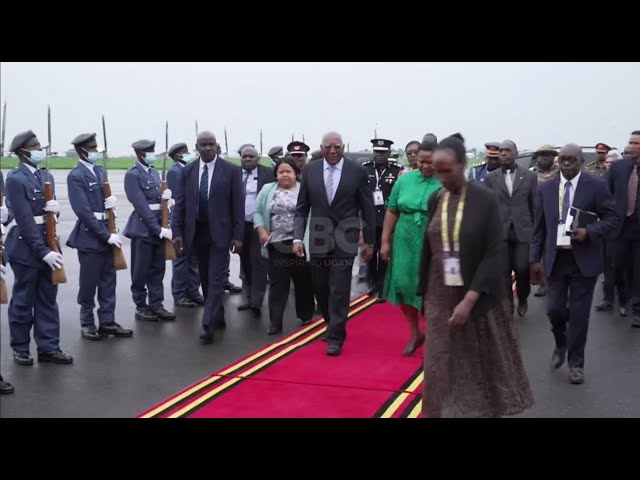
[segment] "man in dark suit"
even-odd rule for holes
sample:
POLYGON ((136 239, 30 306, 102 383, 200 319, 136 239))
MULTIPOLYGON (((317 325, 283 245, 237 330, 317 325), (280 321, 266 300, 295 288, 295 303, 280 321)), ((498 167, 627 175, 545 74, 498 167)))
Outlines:
POLYGON ((123 231, 124 236, 131 239, 131 288, 133 300, 136 306, 135 318, 148 321, 175 320, 175 313, 167 311, 163 306, 164 296, 163 282, 166 265, 164 244, 163 239, 172 240, 172 230, 161 226, 161 201, 165 199, 170 200, 173 193, 168 189, 161 193, 160 174, 155 168, 151 168, 155 161, 155 141, 147 140, 140 140, 131 144, 137 158, 136 164, 126 172, 124 182, 125 193, 134 208, 123 231))
POLYGON ((617 269, 632 268, 629 277, 629 293, 632 315, 632 327, 640 328, 640 193, 639 189, 640 181, 640 129, 632 132, 626 152, 628 148, 628 156, 613 163, 608 174, 607 183, 616 203, 616 215, 619 221, 618 227, 612 234, 614 250, 614 264, 617 269))
POLYGON ((300 258, 305 255, 303 241, 309 215, 309 250, 313 284, 316 297, 328 328, 326 338, 328 342, 327 355, 339 355, 346 337, 346 326, 350 297, 353 261, 358 252, 359 232, 363 231, 365 246, 362 253, 363 261, 368 262, 372 256, 375 239, 375 213, 372 195, 368 185, 368 173, 358 162, 343 158, 344 146, 341 135, 331 131, 323 137, 322 146, 323 160, 309 163, 303 170, 294 223, 294 251, 300 258))
POLYGON ((252 146, 245 146, 241 153, 242 179, 244 206, 244 231, 243 250, 240 256, 243 286, 247 298, 246 302, 238 306, 238 310, 242 311, 251 309, 256 317, 261 315, 261 309, 267 285, 268 260, 261 255, 261 246, 253 222, 253 216, 256 210, 256 199, 258 193, 266 183, 275 181, 273 169, 258 164, 259 158, 257 150, 252 146))
POLYGON ((498 197, 503 228, 503 237, 507 254, 507 270, 505 274, 505 280, 511 292, 512 272, 516 273, 516 287, 518 299, 517 311, 519 316, 524 316, 528 308, 528 298, 531 289, 529 281, 529 244, 532 232, 536 197, 538 187, 536 174, 517 166, 516 159, 518 152, 514 141, 506 140, 500 145, 499 154, 502 168, 494 170, 485 177, 485 186, 495 191, 498 197))
POLYGON ((194 251, 198 258, 198 269, 205 299, 205 310, 203 316, 204 335, 199 336, 204 343, 212 343, 214 339, 213 332, 214 328, 224 328, 226 324, 222 302, 230 259, 230 251, 241 254, 244 231, 244 204, 241 168, 218 157, 216 137, 212 132, 204 131, 198 134, 196 148, 199 154, 199 158, 185 166, 180 177, 181 186, 176 197, 176 202, 172 216, 172 227, 174 234, 174 246, 178 255, 191 255, 194 251))
POLYGON ((85 133, 77 136, 72 142, 79 157, 78 165, 67 175, 68 195, 70 204, 78 219, 67 241, 68 246, 77 250, 80 267, 78 301, 80 308, 81 337, 91 340, 100 340, 104 337, 131 337, 134 331, 121 327, 115 320, 116 290, 116 273, 112 246, 122 247, 122 240, 119 234, 109 232, 106 224, 105 209, 116 208, 117 200, 115 196, 104 198, 102 188, 106 175, 103 169, 94 164, 104 156, 97 151, 96 133, 85 133), (95 326, 94 312, 96 291, 99 305, 98 313, 99 327, 95 326))
POLYGON ((70 364, 74 361, 71 356, 63 353, 59 346, 60 321, 57 300, 58 286, 52 283, 52 270, 63 268, 64 262, 62 255, 51 250, 46 242, 47 226, 44 215, 48 212, 59 214, 59 206, 56 200, 44 201, 45 182, 50 182, 55 188, 53 176, 46 170, 40 168, 47 156, 35 134, 30 130, 16 135, 11 144, 11 151, 18 156, 20 163, 7 177, 5 186, 7 205, 15 218, 16 224, 8 233, 5 244, 7 258, 14 273, 14 283, 8 311, 9 327, 15 362, 21 365, 33 365, 33 359, 29 351, 30 332, 33 327, 39 362, 51 362, 57 364, 70 364))
MULTIPOLYGON (((198 271, 198 259, 194 252, 189 256, 178 256, 172 262, 172 276, 171 287, 175 305, 181 307, 192 308, 205 303, 204 297, 199 293, 200 279, 198 271)), ((183 168, 189 163, 195 159, 195 156, 189 153, 186 143, 178 143, 169 148, 167 155, 174 161, 174 165, 168 170, 166 176, 168 188, 172 191, 172 196, 177 197, 181 186, 180 178, 183 168)))
POLYGON ((531 283, 539 284, 544 271, 547 287, 547 313, 551 323, 556 345, 552 357, 552 368, 557 369, 564 363, 568 353, 571 383, 579 384, 584 382, 584 355, 593 293, 597 278, 603 271, 601 250, 602 240, 617 227, 618 220, 615 214, 615 203, 604 180, 581 171, 584 161, 582 150, 576 144, 568 144, 559 151, 560 175, 540 185, 537 199, 534 228, 529 257, 531 265, 531 283), (599 221, 591 223, 584 222, 585 228, 573 228, 566 219, 570 216, 570 207, 596 214, 599 221))

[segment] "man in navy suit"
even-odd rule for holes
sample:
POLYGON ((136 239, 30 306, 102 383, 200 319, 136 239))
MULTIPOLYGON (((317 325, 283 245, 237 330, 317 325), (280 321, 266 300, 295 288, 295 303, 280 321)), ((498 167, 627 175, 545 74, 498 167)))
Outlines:
POLYGON ((106 171, 94 164, 104 156, 97 151, 96 133, 79 134, 72 142, 79 157, 78 165, 67 176, 69 202, 78 219, 67 241, 68 246, 77 250, 80 265, 79 288, 77 300, 80 306, 81 337, 96 341, 108 336, 123 337, 131 337, 134 331, 124 328, 115 322, 116 286, 116 273, 112 246, 122 247, 122 240, 117 233, 110 234, 106 224, 105 210, 116 207, 117 200, 114 195, 104 199, 102 185, 106 179, 106 171), (95 306, 94 299, 97 290, 99 307, 98 312, 99 328, 96 328, 93 310, 95 306))
POLYGON ((249 145, 244 147, 241 153, 242 179, 245 217, 243 251, 240 256, 243 285, 247 301, 237 307, 239 311, 251 309, 255 316, 260 316, 263 301, 267 285, 268 260, 261 253, 261 247, 257 232, 254 228, 253 217, 256 210, 256 199, 258 193, 266 183, 275 181, 273 169, 258 164, 259 156, 255 147, 249 145))
POLYGON ((11 228, 5 241, 6 255, 14 274, 14 284, 8 312, 10 334, 15 363, 22 365, 33 365, 33 359, 29 351, 30 333, 33 326, 39 362, 51 362, 57 364, 71 364, 74 358, 63 353, 59 346, 60 323, 57 302, 58 286, 52 283, 51 271, 64 267, 63 256, 49 248, 46 242, 47 229, 44 214, 48 212, 59 213, 59 206, 56 200, 44 201, 44 186, 47 181, 54 185, 53 175, 40 167, 47 157, 35 134, 30 130, 19 134, 13 139, 10 149, 18 156, 20 163, 6 178, 6 192, 7 206, 15 217, 16 225, 11 228))
MULTIPOLYGON (((192 308, 198 305, 204 305, 205 301, 199 290, 200 284, 200 279, 198 271, 198 260, 196 254, 188 256, 176 256, 172 263, 172 276, 171 287, 175 305, 181 307, 192 308)), ((178 197, 177 193, 181 187, 180 177, 183 169, 186 165, 195 159, 194 155, 190 154, 186 143, 177 143, 168 149, 168 156, 174 161, 174 165, 169 169, 166 176, 168 187, 172 192, 173 197, 178 197)))
POLYGON ((341 135, 336 132, 329 132, 323 137, 322 144, 323 161, 310 162, 303 170, 294 221, 294 240, 293 252, 300 257, 305 257, 303 240, 309 216, 309 250, 314 292, 327 327, 327 333, 325 339, 328 343, 327 355, 334 356, 340 355, 347 335, 346 326, 349 307, 353 261, 358 252, 360 235, 362 231, 365 244, 362 253, 363 261, 368 262, 373 254, 376 223, 373 195, 368 185, 368 172, 359 162, 344 158, 344 145, 341 135))
POLYGON ((222 302, 230 259, 230 250, 238 254, 242 253, 245 218, 241 168, 217 156, 218 145, 214 133, 207 131, 198 133, 196 148, 200 158, 185 166, 180 177, 181 185, 176 196, 176 202, 172 216, 172 229, 174 233, 174 246, 178 255, 191 255, 194 251, 198 258, 198 267, 205 300, 205 309, 203 317, 203 334, 200 338, 205 343, 213 343, 213 332, 214 328, 224 328, 226 324, 222 302))
POLYGON ((172 230, 161 226, 161 200, 171 198, 172 194, 169 188, 161 194, 160 187, 160 174, 152 166, 155 161, 155 141, 140 140, 132 144, 137 158, 136 164, 126 172, 124 182, 126 196, 134 208, 123 231, 124 236, 131 239, 131 288, 133 300, 136 306, 135 319, 151 321, 166 320, 175 320, 175 313, 167 311, 163 305, 164 297, 165 251, 163 239, 172 240, 172 230))
POLYGON ((548 306, 547 310, 556 344, 552 357, 552 368, 557 369, 564 363, 568 353, 571 383, 579 384, 584 382, 584 354, 593 292, 598 276, 603 272, 602 255, 602 240, 617 227, 618 220, 615 214, 615 205, 605 181, 581 171, 584 160, 582 150, 576 144, 568 144, 559 151, 560 175, 540 185, 538 190, 533 234, 531 242, 529 258, 531 265, 531 283, 535 285, 541 283, 543 272, 546 277, 548 306), (582 228, 564 229, 571 207, 596 214, 599 220, 582 228))
POLYGON ((630 268, 629 294, 632 313, 632 327, 640 328, 640 193, 639 189, 640 181, 640 129, 631 133, 628 145, 624 150, 629 153, 624 158, 613 163, 608 173, 607 179, 609 188, 616 202, 616 215, 619 221, 618 227, 613 233, 611 237, 614 241, 614 263, 617 268, 623 269, 630 268))

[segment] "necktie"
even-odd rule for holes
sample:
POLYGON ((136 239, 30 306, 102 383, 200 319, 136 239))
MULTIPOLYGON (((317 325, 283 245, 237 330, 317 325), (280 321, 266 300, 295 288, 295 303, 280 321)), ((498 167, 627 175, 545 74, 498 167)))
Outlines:
POLYGON ((628 201, 627 205, 626 216, 630 218, 636 210, 638 190, 639 181, 638 166, 634 165, 631 174, 629 178, 628 187, 628 201))
POLYGON ((569 181, 568 180, 565 184, 562 207, 562 222, 566 221, 567 216, 570 206, 571 200, 570 202, 571 182, 569 181))
POLYGON ((208 174, 208 167, 206 164, 203 168, 199 189, 198 215, 198 219, 202 221, 208 221, 208 187, 209 183, 208 174))
POLYGON ((251 175, 251 172, 249 171, 245 171, 245 173, 243 181, 243 189, 245 197, 246 197, 247 189, 247 184, 248 180, 251 175))
POLYGON ((328 169, 329 172, 326 184, 326 188, 327 198, 330 205, 332 203, 334 194, 333 175, 334 172, 336 167, 334 166, 329 166, 328 169))

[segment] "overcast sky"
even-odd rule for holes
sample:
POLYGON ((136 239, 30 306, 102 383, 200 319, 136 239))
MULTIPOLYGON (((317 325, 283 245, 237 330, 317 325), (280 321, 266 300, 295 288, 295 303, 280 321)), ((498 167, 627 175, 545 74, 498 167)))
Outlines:
POLYGON ((298 140, 303 136, 313 149, 317 148, 325 131, 338 130, 352 150, 369 148, 376 124, 379 137, 389 138, 402 148, 409 140, 422 138, 423 133, 434 132, 439 138, 458 131, 467 138, 467 147, 481 147, 485 142, 513 139, 521 150, 549 143, 558 145, 573 142, 589 146, 601 141, 622 148, 632 130, 640 129, 640 63, 78 63, 1 63, 1 99, 7 103, 6 145, 19 132, 32 128, 45 145, 47 104, 51 104, 53 149, 62 152, 70 147, 70 141, 79 133, 97 131, 102 146, 100 116, 105 114, 110 154, 131 155, 131 143, 144 137, 158 141, 156 152, 164 151, 164 124, 169 120, 169 143, 185 142, 195 144, 195 119, 201 130, 213 130, 225 151, 223 129, 227 127, 230 152, 243 143, 257 143, 262 127, 264 152, 274 145, 288 145, 293 132, 298 140))

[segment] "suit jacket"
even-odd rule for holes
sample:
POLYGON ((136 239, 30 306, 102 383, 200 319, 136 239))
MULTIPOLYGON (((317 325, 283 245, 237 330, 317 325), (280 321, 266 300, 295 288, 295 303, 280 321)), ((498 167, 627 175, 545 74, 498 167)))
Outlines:
POLYGON ((126 172, 124 182, 126 196, 134 208, 123 231, 123 235, 129 238, 143 238, 154 243, 160 243, 159 235, 161 231, 161 210, 151 210, 149 205, 161 204, 161 194, 160 173, 154 168, 149 168, 148 174, 140 163, 136 162, 134 166, 126 172))
MULTIPOLYGON (((232 240, 243 241, 245 219, 244 210, 244 198, 241 168, 225 160, 218 155, 210 182, 210 191, 208 200, 209 214, 209 229, 213 247, 229 249, 232 240)), ((191 251, 195 235, 199 189, 200 157, 194 161, 185 166, 180 177, 180 185, 175 196, 176 203, 173 210, 172 220, 173 238, 182 237, 184 246, 185 252, 191 251)))
POLYGON ((533 221, 535 213, 535 205, 538 183, 536 174, 518 166, 515 172, 512 195, 509 195, 502 168, 498 168, 487 175, 484 180, 484 185, 494 191, 497 195, 502 225, 503 239, 507 241, 511 223, 513 223, 515 232, 518 242, 530 243, 533 227, 533 221))
POLYGON ((104 213, 104 198, 102 190, 102 184, 105 178, 104 170, 100 167, 93 165, 96 175, 92 174, 86 166, 80 164, 71 171, 67 177, 68 193, 70 204, 78 219, 66 243, 70 247, 80 251, 97 253, 110 251, 110 246, 107 242, 110 236, 105 220, 98 220, 93 213, 104 213))
POLYGON ((7 204, 15 216, 16 225, 12 227, 8 233, 5 243, 7 260, 36 268, 50 268, 42 259, 51 251, 46 242, 46 223, 36 224, 34 217, 42 217, 45 212, 44 187, 45 177, 53 185, 55 194, 55 183, 52 175, 46 169, 41 169, 42 178, 40 183, 24 163, 20 163, 18 167, 10 172, 7 178, 5 187, 7 204))
MULTIPOLYGON (((607 173, 606 177, 609 189, 612 194, 615 201, 615 206, 616 214, 619 223, 616 228, 611 233, 609 238, 615 239, 619 237, 626 217, 626 212, 628 204, 628 183, 634 165, 638 165, 631 159, 621 159, 613 163, 607 173)), ((640 216, 640 192, 636 198, 637 203, 636 208, 636 213, 640 216)))
MULTIPOLYGON (((505 252, 503 242, 500 219, 495 213, 498 207, 498 202, 496 193, 484 187, 482 183, 469 182, 460 231, 460 265, 465 294, 469 289, 478 292, 480 296, 471 313, 472 317, 483 315, 508 295, 504 279, 505 252)), ((424 235, 423 248, 420 265, 417 294, 422 296, 428 291, 429 275, 432 253, 428 237, 429 223, 434 216, 444 188, 432 193, 428 201, 427 224, 424 235)))
POLYGON ((325 256, 332 255, 343 258, 357 256, 360 231, 362 230, 366 244, 373 245, 375 241, 375 214, 372 195, 368 185, 368 174, 364 167, 355 161, 344 158, 340 181, 331 204, 329 204, 326 193, 324 178, 324 160, 310 163, 303 169, 294 222, 294 238, 300 240, 304 238, 307 222, 310 230, 309 241, 310 256, 325 256))
MULTIPOLYGON (((604 179, 593 176, 583 171, 579 177, 572 206, 584 210, 596 213, 599 217, 599 221, 588 226, 588 238, 583 244, 573 243, 572 248, 575 260, 583 276, 588 277, 597 276, 603 272, 602 255, 602 244, 601 240, 617 228, 620 220, 616 217, 615 204, 604 179)), ((536 263, 543 259, 545 276, 549 277, 552 272, 557 253, 556 242, 560 217, 559 206, 559 190, 562 177, 559 175, 553 179, 541 184, 538 191, 534 229, 529 254, 530 263, 536 263)))

